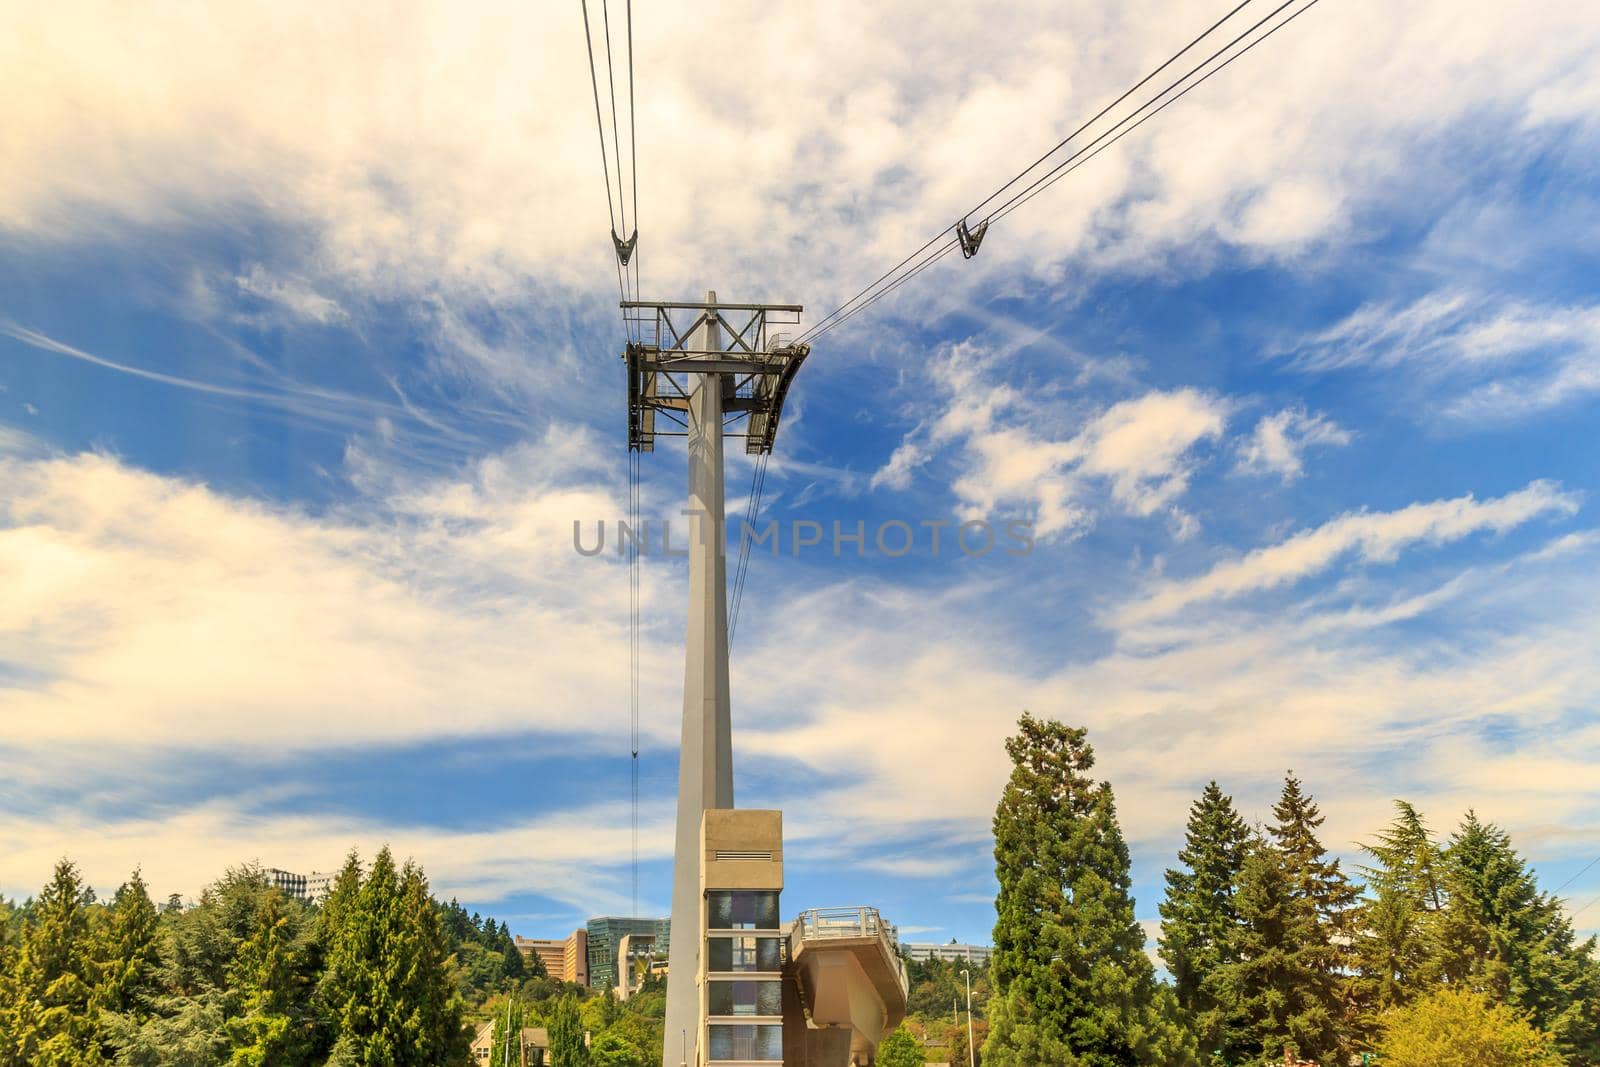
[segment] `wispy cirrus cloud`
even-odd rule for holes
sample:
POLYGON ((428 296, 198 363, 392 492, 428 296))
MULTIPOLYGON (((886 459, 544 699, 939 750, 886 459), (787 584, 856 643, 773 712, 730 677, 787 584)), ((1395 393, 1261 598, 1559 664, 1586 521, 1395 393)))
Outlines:
POLYGON ((1324 571, 1346 554, 1368 563, 1392 563, 1403 549, 1418 544, 1440 545, 1482 532, 1501 533, 1543 516, 1569 516, 1577 512, 1581 497, 1547 482, 1535 482, 1520 490, 1480 502, 1472 495, 1411 505, 1395 511, 1346 513, 1273 545, 1251 551, 1239 559, 1220 563, 1196 578, 1161 582, 1146 596, 1120 608, 1115 617, 1122 626, 1168 616, 1198 604, 1221 601, 1288 585, 1324 571))
POLYGON ((1412 378, 1443 402, 1423 409, 1446 418, 1499 421, 1528 417, 1600 391, 1600 305, 1506 298, 1460 289, 1443 289, 1408 302, 1375 302, 1364 305, 1336 324, 1309 337, 1286 354, 1292 367, 1319 373, 1362 367, 1383 369, 1412 378))

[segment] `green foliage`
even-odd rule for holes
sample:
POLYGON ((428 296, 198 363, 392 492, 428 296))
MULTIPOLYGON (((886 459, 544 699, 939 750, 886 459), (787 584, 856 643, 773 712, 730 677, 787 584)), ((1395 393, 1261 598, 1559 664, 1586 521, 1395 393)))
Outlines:
POLYGON ((1373 863, 1361 868, 1367 887, 1367 897, 1361 906, 1355 948, 1358 996, 1364 1012, 1362 1030, 1371 1031, 1378 1015, 1407 1002, 1437 982, 1440 966, 1440 916, 1445 904, 1442 877, 1443 857, 1420 813, 1411 804, 1396 800, 1397 816, 1374 842, 1363 847, 1373 863))
POLYGON ((7 1067, 73 1067, 101 1062, 95 990, 99 979, 90 927, 90 911, 85 901, 86 891, 75 866, 65 859, 57 864, 52 878, 31 910, 11 959, 0 1010, 0 1065, 7 1067))
POLYGON ((1036 1067, 1040 1064, 1081 1064, 1093 1067, 1194 1063, 1191 1039, 1156 1007, 1153 967, 1144 950, 1144 931, 1135 919, 1130 889, 1129 856, 1118 825, 1111 788, 1087 776, 1095 761, 1084 730, 1024 715, 1007 747, 1014 766, 994 819, 996 868, 999 885, 993 978, 1000 991, 990 1009, 991 1030, 983 1052, 991 1067, 1036 1067))
POLYGON ((398 871, 387 848, 380 851, 341 923, 329 950, 330 982, 325 989, 338 1018, 338 1054, 354 1063, 422 1066, 459 1061, 467 1054, 460 997, 449 978, 446 942, 437 911, 420 870, 410 862, 398 871))
POLYGON ((643 1051, 625 1037, 613 1030, 602 1034, 592 1042, 589 1052, 589 1062, 592 1067, 646 1067, 645 1055, 643 1051))
POLYGON ((513 996, 495 1013, 490 1056, 487 1067, 520 1067, 521 1055, 521 1032, 524 1026, 524 1010, 520 998, 513 996))
POLYGON ((949 1067, 982 1067, 983 1062, 982 1049, 989 1031, 989 1023, 986 1019, 974 1018, 972 1022, 973 1052, 969 1054, 968 1027, 965 1021, 951 1026, 948 1031, 947 1043, 949 1067))
POLYGON ((878 1047, 876 1061, 877 1067, 924 1067, 927 1061, 921 1042, 902 1023, 898 1028, 882 1040, 878 1047))
POLYGON ((1190 809, 1184 847, 1177 856, 1182 868, 1166 870, 1167 894, 1159 909, 1162 920, 1160 942, 1161 955, 1173 977, 1175 998, 1197 1039, 1200 1050, 1206 1053, 1232 1045, 1226 1024, 1230 1013, 1222 981, 1222 968, 1237 962, 1239 916, 1235 898, 1242 869, 1252 846, 1252 832, 1215 781, 1211 781, 1190 809))
POLYGON ((547 1027, 552 1061, 556 1067, 588 1067, 588 1051, 584 1044, 584 1032, 577 998, 571 995, 566 995, 557 1000, 547 1018, 547 1027))
POLYGON ((1403 1007, 1391 1010, 1383 1017, 1379 1059, 1383 1067, 1562 1067, 1567 1062, 1556 1050, 1553 1040, 1507 1006, 1494 1004, 1483 995, 1458 986, 1446 986, 1403 1007))
POLYGON ((1595 958, 1595 939, 1578 943, 1558 900, 1538 890, 1536 880, 1503 831, 1469 813, 1445 853, 1445 885, 1449 900, 1441 916, 1441 965, 1445 978, 1482 992, 1528 1015, 1534 1025, 1552 1035, 1561 1053, 1574 1063, 1600 1062, 1600 965, 1595 958))
POLYGON ((1336 980, 1328 948, 1319 933, 1316 913, 1311 902, 1296 892, 1296 884, 1279 851, 1259 842, 1243 863, 1236 902, 1241 923, 1232 950, 1236 958, 1220 970, 1218 982, 1222 1000, 1230 1009, 1224 1030, 1227 1038, 1219 1050, 1228 1062, 1252 1061, 1278 1055, 1286 1044, 1293 1044, 1303 1057, 1328 1061, 1337 1045, 1334 1019, 1336 980))

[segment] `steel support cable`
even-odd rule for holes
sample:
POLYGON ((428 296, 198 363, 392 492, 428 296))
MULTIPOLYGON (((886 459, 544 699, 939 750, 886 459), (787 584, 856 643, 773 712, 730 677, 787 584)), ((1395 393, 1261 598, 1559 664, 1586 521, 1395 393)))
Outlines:
POLYGON ((1297 1, 1283 0, 1277 7, 1110 128, 1036 180, 985 217, 985 221, 997 221, 1059 179, 1159 113, 1277 32, 1319 1, 1311 0, 1241 49, 1166 100, 1162 99, 1297 1))
POLYGON ((608 73, 608 95, 613 125, 613 143, 617 159, 619 209, 621 214, 621 232, 625 240, 628 232, 626 208, 627 201, 622 189, 622 165, 618 127, 611 41, 609 30, 609 0, 601 0, 604 36, 606 49, 606 62, 608 73))
POLYGON ((843 325, 856 315, 872 307, 875 303, 889 295, 959 247, 959 241, 951 240, 922 261, 913 269, 900 277, 890 285, 879 291, 869 300, 853 309, 844 316, 829 324, 813 335, 812 341, 833 329, 843 325))
MULTIPOLYGON (((1089 127, 1183 56, 1254 0, 1242 0, 1237 5, 1161 64, 1075 129, 1037 160, 1021 171, 965 214, 963 218, 974 214, 1019 181, 1089 127)), ((821 327, 830 320, 841 313, 925 252, 942 238, 956 229, 956 223, 952 223, 931 237, 927 242, 821 320, 798 339, 796 343, 804 343, 822 332, 821 327)))
MULTIPOLYGON (((603 122, 600 102, 598 95, 598 78, 594 60, 592 36, 587 8, 587 0, 580 0, 583 12, 586 42, 594 101, 599 143, 601 153, 608 209, 608 221, 614 230, 617 223, 609 178, 610 174, 610 164, 603 131, 603 122)), ((619 171, 619 186, 622 179, 619 171)))
MULTIPOLYGON (((740 607, 747 578, 752 543, 748 537, 741 536, 740 554, 737 566, 729 620, 729 646, 731 650, 736 633, 740 607)), ((759 512, 763 496, 770 453, 763 453, 758 456, 754 469, 749 501, 746 511, 746 519, 752 526, 755 517, 759 512)))
POLYGON ((1572 884, 1598 864, 1600 864, 1600 856, 1597 856, 1575 874, 1569 878, 1554 890, 1551 895, 1559 894, 1563 890, 1572 884))
MULTIPOLYGON (((1167 87, 1145 104, 1050 171, 987 217, 986 221, 997 222, 1094 157, 1261 43, 1315 5, 1319 0, 1312 0, 1269 29, 1236 53, 1124 128, 1119 129, 1205 67, 1292 4, 1295 0, 1287 0, 1270 13, 1167 87)), ((952 242, 942 250, 838 320, 820 326, 810 337, 812 341, 866 309, 954 249, 957 245, 952 242)))

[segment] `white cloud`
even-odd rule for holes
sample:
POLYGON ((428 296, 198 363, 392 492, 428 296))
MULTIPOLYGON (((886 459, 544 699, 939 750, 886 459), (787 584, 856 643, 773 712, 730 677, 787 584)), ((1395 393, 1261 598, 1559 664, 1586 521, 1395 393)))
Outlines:
POLYGON ((284 277, 275 275, 260 264, 256 264, 246 273, 235 278, 235 283, 240 291, 282 308, 295 318, 322 325, 329 325, 348 321, 349 315, 335 300, 317 292, 307 279, 292 276, 284 277))
POLYGON ((901 490, 908 488, 916 468, 926 462, 928 456, 925 448, 916 441, 908 438, 895 448, 887 462, 869 480, 869 489, 876 490, 882 488, 901 490))
MULTIPOLYGON (((121 225, 142 228, 265 216, 309 237, 301 260, 278 272, 325 296, 323 276, 372 295, 470 291, 503 306, 525 300, 528 280, 601 294, 612 273, 580 15, 574 8, 491 3, 470 20, 446 3, 338 12, 304 0, 261 10, 86 3, 27 7, 12 19, 0 55, 0 227, 47 238, 103 240, 121 225)), ((1171 52, 1215 14, 1200 3, 946 5, 935 19, 907 0, 864 8, 835 0, 788 10, 726 4, 639 12, 635 29, 642 259, 654 287, 681 292, 714 277, 726 292, 825 302, 898 259, 1171 52), (752 57, 783 55, 783 79, 750 79, 739 66, 686 63, 709 27, 752 57)), ((1557 4, 1532 21, 1501 5, 1432 0, 1404 6, 1354 0, 1321 6, 993 231, 977 264, 978 278, 1132 263, 1205 264, 1205 249, 1232 244, 1259 256, 1290 256, 1348 233, 1359 210, 1412 197, 1419 183, 1459 180, 1417 145, 1496 115, 1534 149, 1540 130, 1582 114, 1579 72, 1591 68, 1600 32, 1579 6, 1557 4)))
MULTIPOLYGON (((203 486, 137 471, 103 455, 0 460, 7 491, 0 523, 0 636, 10 658, 44 677, 35 687, 0 689, 0 709, 13 744, 94 741, 123 743, 299 747, 527 729, 620 736, 626 732, 623 653, 612 659, 593 650, 625 647, 626 583, 616 558, 581 558, 571 548, 572 524, 624 514, 616 488, 596 478, 591 442, 566 428, 542 442, 482 462, 469 480, 444 483, 370 482, 374 497, 324 518, 223 495, 203 486), (528 715, 532 693, 538 693, 538 717, 528 715)), ((646 567, 647 622, 662 588, 678 581, 669 567, 646 567)), ((644 729, 675 737, 675 724, 651 720, 644 729)), ((673 670, 659 662, 645 677, 671 678, 673 670)), ((671 707, 664 692, 652 707, 671 707)))
POLYGON ((1237 469, 1247 474, 1279 476, 1287 485, 1304 474, 1304 452, 1313 447, 1333 447, 1348 445, 1355 435, 1324 416, 1307 412, 1304 408, 1286 408, 1260 419, 1250 437, 1240 442, 1237 469))
POLYGON ((1273 545, 1252 551, 1241 558, 1218 564, 1200 577, 1160 583, 1143 598, 1123 607, 1116 616, 1124 625, 1168 616, 1199 603, 1223 600, 1290 584, 1325 570, 1341 557, 1352 553, 1366 563, 1392 562, 1401 550, 1415 544, 1441 545, 1480 532, 1502 533, 1541 516, 1571 515, 1577 512, 1580 498, 1547 482, 1535 482, 1520 490, 1480 502, 1471 494, 1453 499, 1413 504, 1393 512, 1349 512, 1273 545))
POLYGON ((1412 375, 1433 402, 1420 408, 1452 418, 1476 421, 1521 418, 1561 406, 1568 401, 1600 392, 1600 305, 1537 303, 1447 288, 1423 296, 1409 303, 1378 302, 1361 307, 1337 324, 1307 339, 1290 354, 1292 365, 1304 370, 1320 372, 1356 367, 1381 367, 1412 375))
POLYGON ((1179 537, 1195 531, 1194 520, 1173 507, 1186 489, 1203 445, 1221 437, 1231 405, 1223 399, 1194 389, 1150 390, 1131 398, 1097 406, 1047 390, 1036 393, 1007 381, 1004 355, 965 342, 952 348, 931 367, 930 379, 937 391, 938 415, 907 437, 874 479, 885 483, 944 448, 958 451, 958 473, 952 486, 962 507, 975 514, 993 514, 1004 508, 1022 508, 1035 518, 1035 532, 1041 540, 1069 537, 1086 529, 1103 508, 1145 517, 1166 510, 1179 537))
MULTIPOLYGON (((7 858, 0 888, 14 896, 34 895, 62 854, 79 863, 87 882, 105 897, 138 867, 158 899, 175 892, 191 899, 227 867, 253 862, 299 871, 337 869, 352 846, 368 861, 386 843, 400 861, 410 856, 423 865, 435 895, 489 901, 529 891, 553 898, 584 914, 631 907, 624 880, 633 851, 629 811, 622 805, 575 807, 523 822, 489 829, 440 828, 330 815, 275 814, 266 818, 231 799, 166 809, 159 815, 98 820, 69 811, 8 818, 0 828, 0 852, 7 858)), ((672 855, 672 812, 654 806, 641 812, 640 855, 648 860, 672 855)))

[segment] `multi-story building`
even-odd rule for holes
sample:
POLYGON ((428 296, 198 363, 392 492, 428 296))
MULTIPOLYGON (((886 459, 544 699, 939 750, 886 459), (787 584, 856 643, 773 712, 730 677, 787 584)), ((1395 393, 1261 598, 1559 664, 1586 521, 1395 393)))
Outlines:
POLYGON ((579 928, 564 939, 532 939, 516 936, 514 940, 516 946, 526 960, 538 959, 550 977, 562 981, 588 985, 587 930, 579 928))
POLYGON ((626 1000, 640 989, 648 977, 665 977, 668 970, 668 962, 665 951, 656 949, 654 934, 625 934, 619 941, 619 961, 620 971, 617 989, 619 999, 626 1000))
POLYGON ((286 895, 302 899, 307 899, 307 876, 271 867, 262 870, 270 886, 278 889, 286 895))
POLYGON ((925 943, 901 943, 909 959, 920 961, 939 960, 949 962, 959 962, 977 966, 987 966, 993 953, 993 947, 952 942, 947 944, 925 943))
POLYGON ((619 951, 622 938, 626 935, 648 935, 654 938, 655 950, 665 953, 670 949, 670 918, 607 917, 591 918, 587 924, 588 983, 592 988, 601 989, 616 988, 620 974, 619 951))
POLYGON ((338 873, 314 871, 307 875, 269 867, 262 870, 269 884, 290 896, 313 903, 320 903, 327 895, 338 873))

